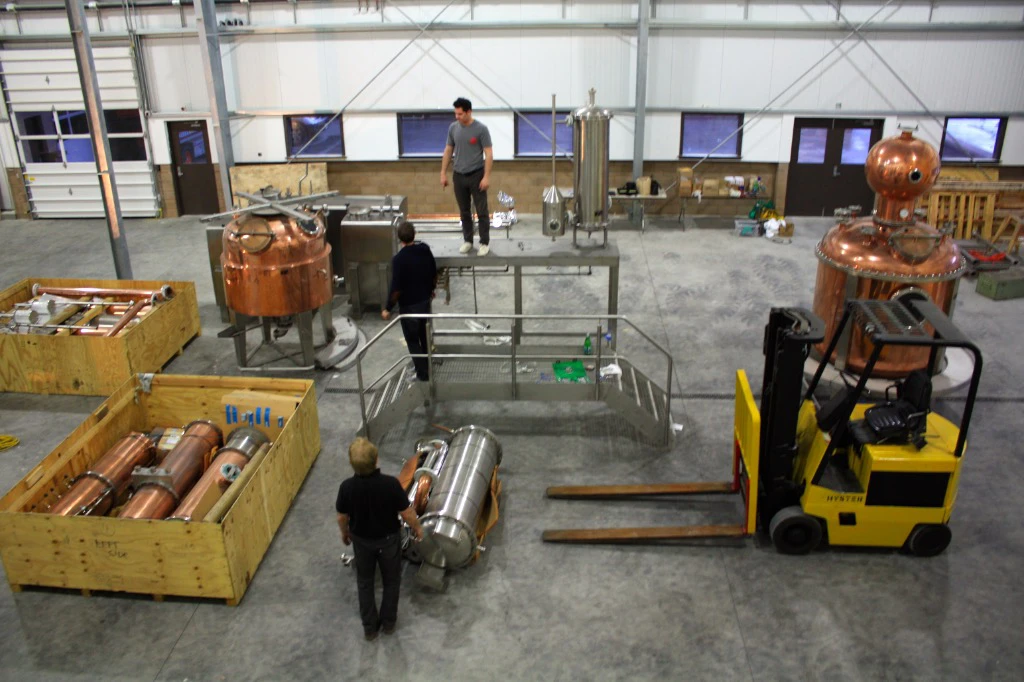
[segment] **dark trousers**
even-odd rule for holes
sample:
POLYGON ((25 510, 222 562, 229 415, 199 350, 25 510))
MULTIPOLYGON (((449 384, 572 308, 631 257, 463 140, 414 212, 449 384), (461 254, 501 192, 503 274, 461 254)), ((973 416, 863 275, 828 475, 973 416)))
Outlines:
POLYGON ((478 189, 485 170, 481 168, 468 174, 453 173, 453 183, 454 193, 459 207, 464 241, 468 243, 473 243, 473 219, 471 209, 471 202, 475 206, 478 220, 480 243, 484 245, 489 244, 490 217, 488 212, 487 193, 478 189))
POLYGON ((361 620, 365 633, 374 633, 381 627, 393 627, 397 620, 401 573, 401 558, 399 534, 395 533, 378 540, 368 540, 352 536, 357 577, 357 588, 361 620), (374 592, 376 569, 379 567, 382 576, 383 592, 379 613, 376 605, 374 592))
MULTIPOLYGON (((412 318, 410 319, 401 319, 400 322, 410 355, 423 354, 425 357, 413 357, 417 378, 423 381, 429 380, 428 368, 429 364, 426 355, 428 346, 427 329, 427 320, 420 318, 412 318)), ((431 314, 431 301, 429 300, 405 306, 400 306, 399 310, 400 314, 431 314)))

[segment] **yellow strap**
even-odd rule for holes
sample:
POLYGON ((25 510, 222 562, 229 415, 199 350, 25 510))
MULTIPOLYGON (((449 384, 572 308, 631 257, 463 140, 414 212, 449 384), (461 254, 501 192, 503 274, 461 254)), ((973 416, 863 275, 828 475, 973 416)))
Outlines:
POLYGON ((12 448, 18 445, 20 441, 18 438, 12 435, 0 434, 0 451, 12 448))

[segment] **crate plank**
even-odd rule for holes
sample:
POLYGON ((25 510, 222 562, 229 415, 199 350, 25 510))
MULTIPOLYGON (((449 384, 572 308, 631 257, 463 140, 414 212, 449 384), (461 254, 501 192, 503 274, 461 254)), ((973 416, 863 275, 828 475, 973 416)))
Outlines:
POLYGON ((321 447, 314 389, 311 385, 305 392, 302 401, 289 423, 293 421, 303 426, 282 432, 242 493, 226 514, 223 521, 225 542, 233 571, 232 578, 237 590, 244 590, 262 559, 271 539, 281 524, 321 447))
POLYGON ((121 591, 174 595, 226 598, 234 595, 219 530, 215 525, 189 524, 179 522, 127 520, 103 517, 61 517, 44 514, 21 514, 0 525, 0 543, 4 548, 4 565, 10 584, 121 591))

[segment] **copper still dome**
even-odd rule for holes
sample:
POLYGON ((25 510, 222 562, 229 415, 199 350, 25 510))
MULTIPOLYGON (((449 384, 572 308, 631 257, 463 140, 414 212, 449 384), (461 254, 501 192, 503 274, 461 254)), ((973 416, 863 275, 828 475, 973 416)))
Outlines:
POLYGON ((311 214, 306 221, 268 209, 243 214, 224 228, 222 260, 226 302, 230 309, 252 317, 281 317, 315 309, 331 301, 333 294, 333 280, 330 245, 326 242, 326 231, 322 213, 311 214))
MULTIPOLYGON (((859 218, 852 214, 830 230, 817 245, 816 254, 819 259, 813 309, 826 323, 826 338, 830 338, 838 326, 848 299, 890 300, 905 297, 920 297, 932 300, 947 314, 951 313, 958 279, 965 268, 958 248, 950 237, 917 218, 914 212, 915 201, 934 184, 940 169, 938 155, 931 145, 904 131, 899 135, 880 141, 870 149, 865 165, 866 180, 877 194, 873 216, 859 218)), ((882 354, 874 370, 874 376, 897 377, 927 366, 928 349, 889 347, 882 354)), ((832 359, 839 367, 858 372, 863 370, 871 351, 871 343, 855 330, 850 338, 841 340, 832 359)), ((825 351, 824 342, 817 347, 819 354, 825 351)))

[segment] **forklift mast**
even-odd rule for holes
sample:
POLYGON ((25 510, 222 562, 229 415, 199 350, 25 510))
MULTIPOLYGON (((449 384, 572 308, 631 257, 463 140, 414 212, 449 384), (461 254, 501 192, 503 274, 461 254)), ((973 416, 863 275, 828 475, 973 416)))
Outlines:
POLYGON ((801 492, 800 487, 793 480, 793 464, 798 452, 797 435, 798 419, 802 403, 804 368, 810 348, 824 339, 825 327, 821 319, 808 310, 800 308, 772 308, 764 336, 763 349, 765 358, 760 409, 761 419, 759 462, 760 479, 758 508, 762 527, 767 528, 771 518, 779 509, 798 503, 801 492))

